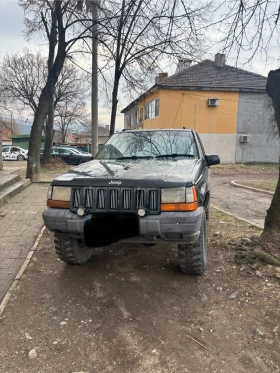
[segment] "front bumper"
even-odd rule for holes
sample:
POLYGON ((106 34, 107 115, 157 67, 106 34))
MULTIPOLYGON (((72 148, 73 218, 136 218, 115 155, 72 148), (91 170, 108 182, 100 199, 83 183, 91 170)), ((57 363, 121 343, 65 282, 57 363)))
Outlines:
MULTIPOLYGON (((139 242, 148 243, 160 241, 170 241, 180 243, 191 243, 197 240, 199 234, 201 221, 204 208, 200 207, 197 210, 189 212, 163 212, 158 215, 150 215, 139 218, 140 236, 125 240, 131 242, 139 242)), ((84 222, 91 219, 91 215, 88 215, 81 217, 67 209, 46 208, 43 213, 43 218, 45 226, 51 231, 75 237, 84 238, 84 222)), ((108 228, 108 235, 109 233, 109 226, 108 228)))

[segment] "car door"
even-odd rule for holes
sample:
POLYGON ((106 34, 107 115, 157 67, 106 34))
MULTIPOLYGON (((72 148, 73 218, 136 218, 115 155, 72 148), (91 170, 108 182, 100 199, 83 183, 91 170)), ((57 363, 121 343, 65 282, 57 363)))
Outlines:
POLYGON ((63 149, 65 156, 67 156, 67 161, 64 161, 67 163, 73 165, 78 165, 80 160, 81 156, 72 150, 70 149, 63 149))
POLYGON ((10 151, 10 147, 3 147, 2 150, 2 159, 4 160, 8 160, 9 158, 10 151))
POLYGON ((17 156, 21 153, 20 152, 19 148, 12 146, 11 145, 9 153, 8 157, 9 155, 9 160, 17 160, 17 156))

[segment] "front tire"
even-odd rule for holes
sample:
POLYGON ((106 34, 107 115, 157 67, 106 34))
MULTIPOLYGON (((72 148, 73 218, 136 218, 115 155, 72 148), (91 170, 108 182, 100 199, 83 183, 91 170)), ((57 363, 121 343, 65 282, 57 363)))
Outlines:
POLYGON ((21 154, 20 153, 17 157, 18 162, 19 161, 21 161, 25 160, 24 156, 21 154))
POLYGON ((207 234, 206 221, 206 215, 204 210, 201 222, 200 233, 198 239, 194 243, 190 244, 179 244, 178 247, 179 260, 180 270, 185 273, 191 275, 202 275, 205 271, 207 260, 207 239, 206 232, 207 234))
POLYGON ((74 265, 87 263, 86 262, 90 259, 94 253, 94 249, 86 247, 84 241, 79 239, 67 236, 61 235, 55 233, 54 237, 55 249, 58 256, 61 260, 68 264, 72 264, 74 265))

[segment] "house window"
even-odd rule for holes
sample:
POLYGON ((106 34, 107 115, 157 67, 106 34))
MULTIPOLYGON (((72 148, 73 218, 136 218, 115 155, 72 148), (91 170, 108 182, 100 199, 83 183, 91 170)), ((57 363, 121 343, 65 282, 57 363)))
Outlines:
POLYGON ((131 114, 126 114, 125 119, 126 117, 126 128, 129 129, 131 128, 131 114))
POLYGON ((137 122, 137 110, 135 111, 131 114, 132 124, 132 128, 136 128, 137 122))
MULTIPOLYGON (((144 106, 144 119, 151 119, 159 116, 159 98, 156 99, 148 103, 144 106)), ((141 116, 141 113, 140 114, 141 116)))
POLYGON ((142 107, 140 110, 140 116, 139 120, 142 121, 143 121, 143 116, 144 110, 142 107))

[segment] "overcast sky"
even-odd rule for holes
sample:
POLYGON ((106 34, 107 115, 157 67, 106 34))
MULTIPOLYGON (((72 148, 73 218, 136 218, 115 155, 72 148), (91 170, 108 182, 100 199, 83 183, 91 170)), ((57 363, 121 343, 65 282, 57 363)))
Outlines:
MULTIPOLYGON (((0 0, 0 62, 6 54, 22 53, 25 47, 34 52, 40 50, 43 54, 46 50, 46 45, 38 38, 34 41, 27 42, 24 37, 24 14, 22 8, 18 4, 18 0, 0 0)), ((104 105, 101 97, 99 107, 99 123, 110 124, 110 112, 104 105)), ((123 129, 123 114, 118 113, 116 120, 116 129, 123 129)))
MULTIPOLYGON (((42 54, 46 51, 46 47, 40 39, 34 40, 27 42, 24 37, 24 16, 22 8, 18 4, 17 0, 0 0, 0 62, 5 55, 5 54, 22 53, 25 47, 27 47, 33 51, 41 50, 42 54)), ((241 66, 245 69, 251 71, 267 76, 269 70, 278 68, 278 62, 266 64, 260 55, 258 55, 251 65, 241 66)), ((110 124, 110 114, 108 108, 106 108, 101 97, 99 104, 99 119, 101 123, 110 124)), ((129 104, 129 99, 126 99, 120 92, 120 110, 129 104)), ((123 128, 123 116, 119 113, 116 121, 116 125, 119 129, 123 128)), ((169 74, 175 73, 176 65, 168 67, 169 74)), ((276 59, 277 57, 278 59, 279 47, 275 46, 270 53, 277 53, 276 59)), ((210 50, 213 54, 211 57, 210 53, 206 58, 213 57, 214 53, 219 50, 210 50)), ((227 63, 234 65, 234 59, 227 61, 227 63)))

